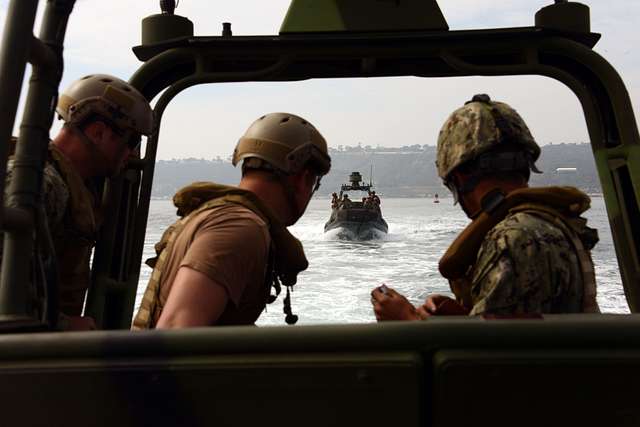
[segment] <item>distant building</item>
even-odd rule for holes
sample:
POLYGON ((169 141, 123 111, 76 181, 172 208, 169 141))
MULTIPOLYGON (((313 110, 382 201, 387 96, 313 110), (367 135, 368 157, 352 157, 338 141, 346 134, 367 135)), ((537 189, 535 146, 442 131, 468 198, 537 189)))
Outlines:
POLYGON ((578 171, 576 167, 557 167, 555 173, 553 178, 552 176, 551 184, 554 185, 569 186, 581 188, 581 183, 579 180, 579 176, 578 171))
POLYGON ((577 168, 573 167, 560 167, 556 169, 556 173, 559 174, 576 174, 577 172, 577 168))

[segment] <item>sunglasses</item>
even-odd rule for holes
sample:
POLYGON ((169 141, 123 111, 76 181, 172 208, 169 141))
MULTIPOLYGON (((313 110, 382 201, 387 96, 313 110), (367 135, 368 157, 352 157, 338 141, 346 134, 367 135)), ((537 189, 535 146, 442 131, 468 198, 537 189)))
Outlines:
POLYGON ((126 140, 127 145, 131 151, 137 151, 141 144, 141 136, 139 133, 135 132, 129 132, 129 136, 126 140))
POLYGON ((453 182, 453 179, 450 179, 446 181, 445 180, 444 184, 450 191, 452 193, 454 201, 454 205, 458 203, 459 201, 459 194, 458 190, 456 186, 453 182))
POLYGON ((119 128, 114 124, 110 123, 107 123, 113 132, 119 137, 123 139, 128 147, 132 151, 136 151, 140 147, 141 141, 141 134, 132 130, 123 130, 119 128))

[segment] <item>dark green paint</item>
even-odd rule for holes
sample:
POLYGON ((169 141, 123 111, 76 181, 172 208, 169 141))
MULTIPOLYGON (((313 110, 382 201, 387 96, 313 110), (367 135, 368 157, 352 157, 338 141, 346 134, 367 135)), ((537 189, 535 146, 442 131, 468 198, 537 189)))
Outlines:
POLYGON ((293 0, 280 29, 280 35, 294 33, 359 32, 429 30, 436 31, 448 31, 448 25, 436 1, 412 0, 293 0))
MULTIPOLYGON (((558 425, 638 425, 640 412, 627 386, 640 378, 640 316, 546 316, 544 320, 485 320, 474 318, 441 318, 430 321, 367 325, 265 328, 210 328, 165 332, 23 333, 46 326, 48 303, 32 307, 24 294, 41 288, 13 261, 3 267, 0 295, 0 379, 3 425, 285 425, 558 425)), ((582 6, 564 2, 544 9, 537 17, 538 28, 446 32, 446 22, 434 14, 402 22, 402 13, 392 15, 390 7, 438 8, 435 2, 372 1, 366 3, 327 0, 310 18, 306 12, 322 3, 295 1, 283 25, 282 36, 233 37, 194 37, 183 29, 158 27, 163 18, 154 20, 144 40, 154 44, 133 49, 144 63, 130 80, 150 99, 156 98, 157 130, 167 105, 183 90, 204 83, 255 81, 293 81, 317 78, 409 76, 429 77, 543 75, 561 81, 576 94, 583 108, 606 202, 627 300, 633 312, 640 311, 640 184, 640 139, 628 93, 618 73, 592 49, 600 35, 589 33, 588 14, 582 6)), ((41 43, 28 41, 35 14, 36 0, 13 0, 10 5, 0 65, 0 163, 4 164, 26 60, 44 66, 34 71, 47 85, 31 82, 19 151, 26 165, 10 192, 17 205, 5 211, 3 227, 11 238, 6 258, 28 264, 33 228, 41 238, 46 233, 39 224, 36 196, 43 162, 42 153, 52 115, 49 109, 62 65, 50 60, 50 49, 60 49, 72 1, 52 0, 47 3, 41 43)), ((143 160, 132 162, 125 176, 107 183, 104 193, 113 206, 96 248, 87 312, 106 328, 129 328, 139 275, 159 133, 150 138, 143 160)))

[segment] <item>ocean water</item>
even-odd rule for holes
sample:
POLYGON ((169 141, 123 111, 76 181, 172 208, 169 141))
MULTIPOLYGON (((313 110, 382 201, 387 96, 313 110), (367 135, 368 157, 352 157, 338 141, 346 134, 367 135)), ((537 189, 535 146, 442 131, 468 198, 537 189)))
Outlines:
MULTIPOLYGON (((417 305, 430 293, 450 294, 448 283, 439 273, 437 267, 439 259, 453 239, 468 224, 468 220, 458 206, 453 206, 451 199, 444 199, 438 204, 427 198, 383 198, 382 213, 389 225, 389 233, 376 240, 357 242, 340 240, 335 232, 323 233, 323 227, 330 214, 330 201, 326 199, 313 199, 304 216, 289 230, 303 242, 310 265, 299 277, 292 296, 293 312, 299 315, 299 324, 359 323, 376 322, 370 304, 370 291, 383 282, 401 293, 417 305)), ((614 313, 627 313, 628 309, 624 295, 603 199, 594 196, 591 209, 586 214, 590 226, 599 229, 600 241, 592 253, 595 265, 598 285, 598 301, 603 312, 614 313)), ((175 220, 175 209, 170 201, 160 200, 151 202, 143 260, 154 254, 153 245, 159 240, 164 229, 175 220)), ((282 309, 283 293, 276 302, 268 306, 258 321, 258 325, 284 325, 282 309)), ((136 303, 136 312, 152 269, 143 264, 136 303)))

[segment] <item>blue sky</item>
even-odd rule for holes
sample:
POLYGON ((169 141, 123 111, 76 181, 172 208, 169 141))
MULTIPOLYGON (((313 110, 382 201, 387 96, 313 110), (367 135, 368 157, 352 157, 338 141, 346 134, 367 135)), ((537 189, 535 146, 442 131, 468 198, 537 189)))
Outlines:
MULTIPOLYGON (((406 78, 342 80, 321 80, 282 84, 262 84, 251 83, 199 86, 183 93, 170 105, 164 117, 158 159, 190 157, 228 157, 238 138, 255 118, 269 111, 287 111, 303 115, 318 127, 332 146, 357 144, 395 146, 418 144, 435 144, 438 131, 448 114, 476 93, 489 93, 492 97, 512 104, 523 116, 540 144, 588 141, 583 114, 575 96, 560 83, 541 77, 476 78, 428 79, 406 78)), ((140 64, 130 50, 132 46, 140 43, 140 19, 158 11, 158 0, 78 0, 68 29, 63 86, 82 75, 96 72, 111 73, 127 80, 140 64)), ((634 49, 640 41, 637 29, 640 6, 639 0, 585 0, 591 8, 593 31, 603 33, 603 38, 595 49, 618 69, 626 83, 634 104, 640 94, 640 56, 634 49)), ((223 21, 232 22, 234 34, 276 34, 289 4, 289 0, 181 0, 177 13, 188 17, 194 22, 196 35, 218 35, 223 21)), ((553 2, 549 0, 440 0, 440 6, 452 30, 497 27, 531 26, 538 9, 553 2)), ((3 27, 8 0, 0 0, 0 17, 3 27)))

